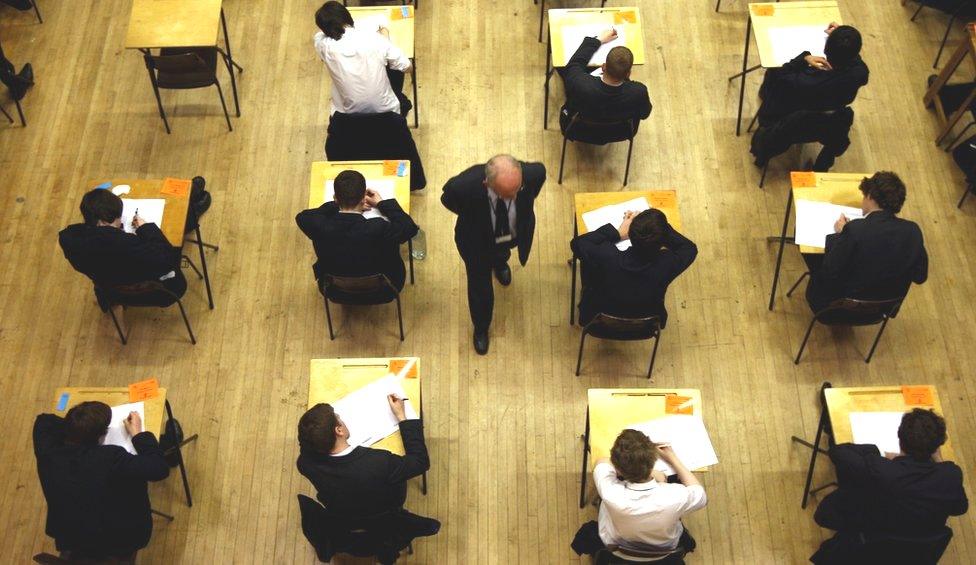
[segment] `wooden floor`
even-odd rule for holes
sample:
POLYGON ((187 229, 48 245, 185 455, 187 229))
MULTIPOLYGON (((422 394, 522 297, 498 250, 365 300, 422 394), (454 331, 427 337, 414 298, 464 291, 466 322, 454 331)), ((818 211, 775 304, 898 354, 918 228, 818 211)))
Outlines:
MULTIPOLYGON (((246 69, 239 83, 243 113, 228 134, 213 90, 162 93, 174 133, 165 134, 140 55, 123 48, 130 1, 120 0, 39 1, 46 21, 39 26, 30 14, 0 7, 0 38, 10 59, 33 63, 38 83, 25 100, 28 128, 0 126, 0 383, 2 395, 0 458, 0 561, 22 563, 54 543, 44 535, 45 505, 36 475, 30 433, 34 415, 51 409, 54 388, 66 385, 120 386, 152 375, 160 378, 186 431, 201 436, 186 452, 196 505, 186 508, 177 475, 150 488, 154 506, 177 516, 173 523, 158 522, 141 563, 314 563, 314 555, 302 535, 295 495, 312 490, 295 469, 297 420, 305 409, 309 358, 417 355, 423 359, 426 432, 432 459, 428 496, 411 482, 408 508, 444 522, 438 536, 419 541, 406 563, 577 563, 569 545, 577 526, 597 513, 576 508, 586 388, 651 386, 642 376, 649 344, 588 343, 582 377, 572 375, 580 330, 567 325, 573 193, 620 189, 625 146, 569 147, 564 184, 556 184, 561 138, 557 128, 541 129, 545 46, 537 42, 538 8, 529 0, 427 0, 417 13, 420 127, 415 133, 430 185, 412 201, 413 215, 428 234, 428 258, 417 265, 417 284, 405 291, 406 342, 398 342, 391 311, 380 308, 340 317, 338 339, 330 343, 311 269, 313 250, 292 219, 306 205, 310 162, 324 158, 329 90, 327 73, 311 46, 317 0, 224 0, 236 57, 246 69), (205 175, 215 203, 203 222, 205 239, 221 246, 209 256, 217 309, 208 311, 203 283, 192 278, 185 302, 200 343, 190 346, 176 310, 131 312, 131 344, 121 347, 110 320, 98 311, 88 282, 64 261, 55 234, 80 219, 77 206, 89 178, 188 176, 205 175), (499 151, 546 163, 550 177, 537 204, 538 231, 528 266, 514 268, 514 285, 498 289, 490 355, 473 353, 463 271, 452 240, 453 217, 437 200, 449 176, 499 151)), ((662 339, 653 385, 702 389, 705 419, 721 463, 704 477, 710 505, 685 521, 699 542, 688 563, 802 563, 827 535, 799 505, 808 452, 788 439, 815 433, 818 386, 934 383, 939 389, 960 464, 971 476, 976 446, 974 311, 976 272, 976 200, 956 210, 962 184, 949 156, 932 144, 937 126, 920 101, 946 18, 930 11, 909 23, 912 9, 892 0, 840 1, 844 21, 861 29, 872 79, 858 97, 852 147, 835 165, 835 172, 898 171, 910 189, 904 216, 921 223, 931 260, 929 282, 914 289, 869 366, 862 361, 873 330, 815 330, 801 365, 791 363, 810 314, 801 296, 778 296, 773 313, 765 309, 776 255, 764 237, 779 232, 789 171, 803 159, 795 151, 774 160, 764 191, 748 154, 749 138, 733 136, 738 86, 725 80, 740 67, 746 3, 727 0, 718 14, 711 0, 639 0, 643 13, 648 64, 634 73, 649 86, 655 109, 637 137, 629 189, 676 188, 685 232, 700 248, 698 260, 669 290, 670 323, 662 339)), ((976 513, 949 521, 956 534, 943 562, 976 562, 976 513)), ((798 254, 790 248, 784 261, 786 285, 804 271, 798 254)), ((754 113, 760 72, 749 77, 745 115, 754 113)), ((551 105, 557 109, 564 95, 556 79, 551 105)), ((594 6, 596 1, 568 0, 556 6, 594 6)), ((828 465, 820 466, 816 481, 833 477, 828 465)))

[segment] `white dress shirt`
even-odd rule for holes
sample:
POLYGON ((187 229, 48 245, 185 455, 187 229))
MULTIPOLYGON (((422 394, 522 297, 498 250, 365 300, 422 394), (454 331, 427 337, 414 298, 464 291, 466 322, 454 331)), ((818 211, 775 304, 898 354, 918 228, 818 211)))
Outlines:
POLYGON ((600 462, 594 469, 593 473, 596 486, 602 501, 599 511, 599 535, 605 544, 638 549, 643 545, 663 549, 672 549, 676 547, 683 532, 681 517, 706 505, 707 500, 704 488, 699 485, 687 486, 679 484, 657 482, 653 479, 645 483, 630 483, 619 479, 613 466, 607 462, 600 462))
MULTIPOLYGON (((511 239, 515 240, 517 235, 516 224, 516 207, 515 198, 511 199, 502 199, 505 203, 507 208, 508 214, 511 239)), ((490 215, 492 227, 492 233, 495 234, 496 224, 496 215, 495 211, 499 197, 491 188, 487 188, 490 207, 490 215)))
POLYGON ((384 36, 375 31, 362 31, 348 26, 340 40, 331 39, 319 30, 314 37, 315 50, 326 65, 332 78, 330 115, 337 111, 344 113, 379 113, 400 111, 400 102, 392 90, 386 71, 387 67, 403 72, 410 68, 410 60, 384 36))
POLYGON ((333 453, 329 455, 332 457, 340 457, 345 456, 352 452, 356 447, 355 445, 349 445, 347 448, 337 453, 333 453))

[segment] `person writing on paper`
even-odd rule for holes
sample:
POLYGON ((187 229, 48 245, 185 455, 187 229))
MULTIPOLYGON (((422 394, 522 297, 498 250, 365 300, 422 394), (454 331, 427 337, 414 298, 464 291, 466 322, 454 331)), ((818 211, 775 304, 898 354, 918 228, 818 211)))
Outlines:
POLYGON ((58 550, 70 554, 70 559, 133 559, 136 552, 148 545, 152 531, 147 481, 161 481, 169 475, 169 467, 155 435, 144 430, 138 412, 132 412, 124 422, 125 431, 130 435, 137 454, 133 455, 119 445, 100 445, 100 440, 106 434, 112 418, 111 408, 103 402, 81 402, 69 410, 64 418, 51 414, 41 414, 35 420, 33 438, 38 474, 47 506, 46 534, 54 538, 58 550))
POLYGON ((340 112, 345 114, 398 112, 405 117, 413 106, 402 92, 405 73, 410 72, 412 67, 410 60, 400 49, 391 43, 386 27, 370 30, 355 29, 353 17, 342 3, 331 0, 320 6, 315 15, 316 23, 320 30, 314 37, 315 50, 328 68, 332 81, 330 114, 340 112))
POLYGON ((608 223, 597 230, 577 236, 570 245, 574 254, 581 262, 582 291, 579 306, 579 322, 584 326, 600 313, 621 317, 636 317, 659 316, 662 329, 666 325, 668 313, 664 303, 665 294, 670 283, 693 263, 697 255, 697 246, 673 228, 662 211, 652 208, 639 213, 627 212, 618 230, 608 223), (624 251, 618 249, 617 242, 629 239, 632 245, 624 251))
POLYGON ((321 284, 326 275, 351 276, 365 276, 380 273, 387 277, 398 291, 404 287, 406 272, 399 246, 417 234, 419 228, 394 198, 382 200, 378 192, 368 189, 365 177, 357 171, 346 170, 339 173, 334 180, 334 201, 325 203, 318 208, 302 211, 296 217, 296 224, 311 241, 318 260, 313 266, 315 277, 321 284), (384 217, 364 218, 363 211, 377 209, 384 217))
POLYGON ((803 254, 810 276, 806 292, 807 301, 814 313, 821 311, 835 300, 842 298, 877 300, 905 297, 912 283, 921 284, 927 280, 928 259, 920 227, 914 222, 896 217, 905 202, 907 188, 894 172, 881 171, 861 181, 863 219, 849 220, 842 214, 835 224, 835 233, 826 235, 825 254, 803 254))
MULTIPOLYGON (((946 441, 946 427, 944 419, 933 411, 916 408, 903 416, 897 432, 901 453, 881 453, 876 445, 839 444, 830 448, 829 454, 836 470, 838 489, 826 496, 816 509, 815 520, 819 526, 837 531, 835 536, 823 543, 811 560, 815 563, 869 563, 872 556, 860 553, 864 539, 891 537, 906 537, 920 539, 937 536, 945 530, 947 518, 964 514, 968 509, 968 501, 963 484, 962 470, 955 463, 941 460, 939 449, 946 441)), ((904 562, 925 562, 902 555, 904 562)))
POLYGON ((574 117, 578 114, 583 118, 606 121, 633 120, 636 127, 640 120, 647 119, 651 112, 652 107, 646 86, 642 83, 630 80, 634 57, 630 49, 624 46, 618 46, 611 49, 601 67, 600 76, 590 75, 589 62, 601 45, 617 39, 617 31, 611 28, 594 37, 585 37, 565 67, 557 69, 564 82, 567 100, 560 113, 560 127, 564 133, 574 117))
POLYGON ((578 555, 593 554, 610 545, 633 549, 672 550, 680 546, 690 553, 697 544, 681 522, 682 517, 706 506, 707 498, 704 489, 698 480, 675 455, 670 446, 654 443, 642 432, 626 428, 618 436, 612 446, 610 460, 603 459, 597 462, 593 471, 594 481, 601 500, 598 522, 590 521, 579 529, 571 545, 578 555), (664 474, 652 469, 659 458, 674 470, 680 484, 668 482, 664 474))

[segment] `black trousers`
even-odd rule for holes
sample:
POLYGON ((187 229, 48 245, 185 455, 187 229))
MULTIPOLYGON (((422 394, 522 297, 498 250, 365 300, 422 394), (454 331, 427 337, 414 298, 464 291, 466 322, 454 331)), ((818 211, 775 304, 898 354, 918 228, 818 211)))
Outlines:
POLYGON ((493 269, 505 267, 511 255, 511 245, 496 245, 494 249, 494 256, 487 258, 480 257, 464 259, 467 281, 467 292, 469 309, 475 332, 488 332, 492 319, 494 301, 492 275, 493 269))
POLYGON ((400 102, 400 114, 406 119, 412 107, 410 100, 403 93, 403 89, 405 81, 405 73, 393 69, 387 68, 387 75, 392 89, 400 102))
POLYGON ((30 0, 0 0, 0 3, 6 4, 16 9, 23 11, 30 10, 33 6, 30 0))
MULTIPOLYGON (((606 547, 599 535, 599 527, 597 521, 590 521, 583 524, 577 532, 570 547, 579 555, 587 554, 591 556, 606 548, 606 547)), ((685 527, 679 540, 679 544, 689 553, 695 550, 697 543, 685 527)), ((684 563, 683 558, 672 556, 661 560, 652 562, 656 565, 668 565, 684 563)))

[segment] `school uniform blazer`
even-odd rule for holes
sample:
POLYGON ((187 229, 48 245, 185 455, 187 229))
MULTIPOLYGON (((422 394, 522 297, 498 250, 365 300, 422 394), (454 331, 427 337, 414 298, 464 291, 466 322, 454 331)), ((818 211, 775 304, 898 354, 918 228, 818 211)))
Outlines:
POLYGON ((831 70, 822 70, 810 67, 803 58, 811 53, 805 51, 779 68, 767 70, 760 91, 761 105, 758 113, 760 125, 767 126, 798 110, 824 111, 840 109, 852 103, 861 87, 867 84, 869 76, 869 68, 858 55, 848 66, 831 70))
POLYGON ((121 229, 110 226, 91 226, 84 224, 69 225, 59 233, 59 242, 65 256, 75 269, 101 285, 120 285, 158 279, 171 271, 179 271, 180 250, 172 246, 155 223, 146 223, 139 227, 134 234, 127 233, 121 229))
MULTIPOLYGON (((455 227, 455 240, 459 253, 465 262, 490 264, 494 256, 495 243, 491 217, 492 211, 488 195, 484 170, 485 165, 481 164, 470 167, 446 182, 440 201, 449 210, 458 215, 455 227)), ((542 163, 521 162, 523 186, 516 196, 516 232, 519 261, 523 266, 527 261, 533 241, 535 224, 534 201, 538 196, 546 179, 546 170, 542 163)))
POLYGON ((125 555, 143 548, 148 544, 153 529, 146 481, 161 481, 169 475, 169 468, 155 436, 147 431, 133 436, 132 441, 138 455, 131 455, 123 447, 108 445, 81 446, 64 443, 64 419, 52 414, 41 414, 36 418, 33 431, 34 450, 41 485, 48 507, 45 533, 55 539, 57 550, 79 551, 96 555, 125 555))
POLYGON ((587 64, 602 44, 595 37, 586 37, 568 62, 566 66, 557 70, 563 79, 567 98, 564 108, 570 115, 578 111, 586 118, 608 120, 632 119, 636 121, 647 119, 651 112, 652 107, 646 86, 640 82, 625 80, 620 86, 612 86, 605 83, 598 77, 591 75, 587 64))

